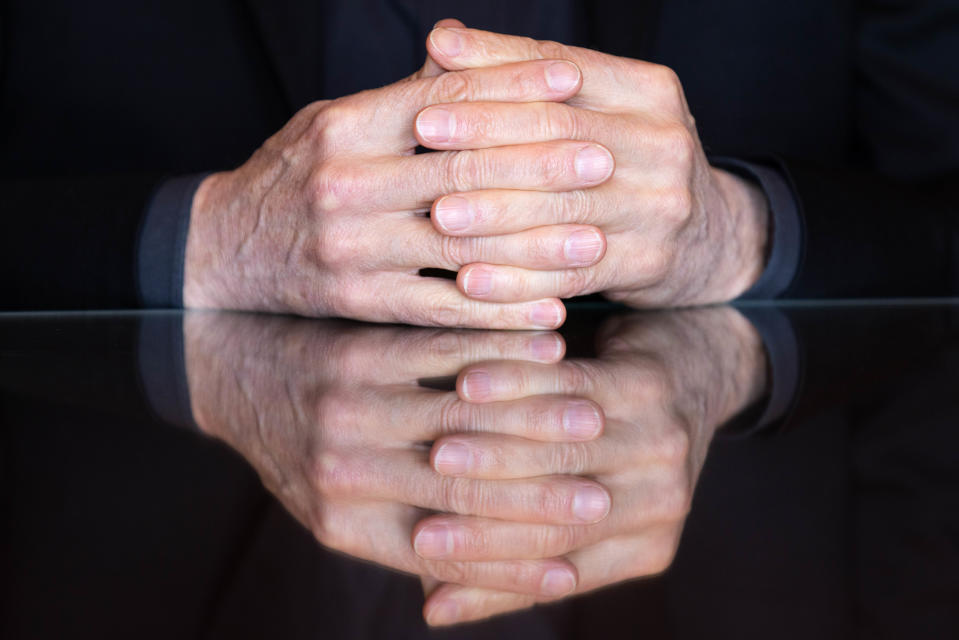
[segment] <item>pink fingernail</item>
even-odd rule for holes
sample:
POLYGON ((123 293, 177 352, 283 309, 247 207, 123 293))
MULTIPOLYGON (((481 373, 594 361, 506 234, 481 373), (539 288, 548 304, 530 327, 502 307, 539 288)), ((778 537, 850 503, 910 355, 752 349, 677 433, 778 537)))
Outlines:
POLYGON ((543 595, 554 597, 561 597, 569 594, 575 589, 575 579, 573 575, 569 570, 556 568, 548 570, 543 576, 540 588, 543 595))
POLYGON ((568 237, 564 246, 564 252, 566 259, 570 261, 570 266, 583 266, 591 264, 598 258, 602 249, 602 239, 598 231, 582 230, 575 232, 568 237))
POLYGON ((558 327, 561 321, 561 313, 555 304, 551 303, 544 303, 534 306, 531 312, 531 322, 535 327, 551 329, 558 327))
POLYGON ((427 616, 427 622, 431 625, 436 625, 451 624, 460 620, 460 608, 458 603, 454 600, 443 600, 431 607, 427 616))
POLYGON ((561 355, 563 344, 559 337, 553 334, 537 335, 531 340, 531 351, 535 359, 548 362, 553 362, 561 355))
POLYGON ((455 115, 451 112, 445 109, 437 108, 431 108, 419 114, 416 120, 416 126, 417 130, 423 139, 433 142, 449 142, 453 137, 455 133, 456 123, 455 115))
POLYGON ((610 500, 608 494, 603 490, 597 487, 582 487, 575 492, 573 501, 572 510, 575 517, 585 523, 594 523, 603 519, 609 511, 610 505, 610 500))
POLYGON ((467 272, 463 280, 463 286, 466 294, 472 296, 479 296, 488 295, 492 289, 492 273, 487 269, 479 267, 474 267, 467 272))
POLYGON ((474 215, 468 199, 457 196, 446 196, 437 203, 434 213, 437 222, 444 230, 456 232, 465 230, 473 223, 474 215))
POLYGON ((563 61, 554 63, 547 67, 545 74, 547 84, 551 90, 564 93, 573 89, 579 81, 579 69, 571 63, 563 61))
POLYGON ((576 174, 583 181, 589 183, 596 183, 601 182, 609 176, 613 168, 613 160, 611 155, 603 148, 592 145, 579 150, 574 161, 576 174))
POLYGON ((453 551, 453 537, 447 526, 443 525, 432 525, 424 528, 419 532, 414 540, 414 549, 417 554, 424 558, 435 559, 449 557, 453 551))
POLYGON ((459 55, 462 51, 463 47, 463 37, 458 33, 448 28, 441 27, 433 30, 430 36, 431 41, 440 52, 451 57, 459 55))
POLYGON ((596 436, 599 431, 601 424, 601 417, 594 407, 587 403, 576 403, 567 408, 563 415, 563 426, 567 434, 576 439, 590 439, 596 436))
POLYGON ((472 400, 480 400, 491 396, 491 379, 489 374, 484 371, 474 371, 469 373, 464 377, 463 384, 463 392, 467 399, 472 400))
POLYGON ((472 466, 472 451, 466 446, 459 443, 451 442, 443 445, 439 448, 434 457, 434 468, 440 473, 447 475, 459 475, 467 472, 472 466))

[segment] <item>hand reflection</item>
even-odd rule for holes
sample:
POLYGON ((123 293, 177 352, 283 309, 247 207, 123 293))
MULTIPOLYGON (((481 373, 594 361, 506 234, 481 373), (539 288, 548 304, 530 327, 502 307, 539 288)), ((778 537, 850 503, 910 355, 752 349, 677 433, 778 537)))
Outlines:
MULTIPOLYGON (((508 482, 551 474, 574 474, 593 478, 611 490, 612 506, 608 517, 596 524, 560 526, 447 514, 431 516, 417 524, 414 534, 415 551, 426 559, 456 562, 531 559, 563 556, 578 569, 577 593, 665 570, 673 559, 697 478, 715 429, 760 397, 766 385, 765 360, 761 340, 749 322, 730 307, 614 317, 600 332, 598 358, 544 364, 497 361, 468 366, 457 378, 460 397, 490 407, 532 398, 568 402, 571 396, 591 399, 603 407, 607 420, 604 434, 594 441, 571 443, 537 443, 520 433, 447 435, 435 441, 430 458, 437 472, 452 476, 508 482)), ((526 607, 544 598, 486 589, 460 578, 433 590, 423 610, 430 624, 452 624, 526 607)))
POLYGON ((602 412, 591 400, 571 399, 567 402, 535 395, 493 405, 465 402, 454 392, 426 388, 417 382, 425 378, 452 377, 466 365, 490 359, 556 363, 566 350, 562 339, 555 333, 479 332, 359 326, 351 323, 236 314, 190 313, 184 324, 188 380, 194 417, 203 430, 226 441, 252 464, 267 487, 325 546, 393 568, 446 581, 548 596, 567 594, 575 585, 575 569, 566 558, 516 558, 487 562, 434 561, 417 556, 410 543, 413 524, 431 510, 521 522, 565 524, 599 521, 609 511, 609 494, 593 480, 571 476, 544 476, 506 481, 444 477, 430 468, 428 443, 445 434, 482 431, 522 435, 555 442, 596 438, 603 428, 602 412))

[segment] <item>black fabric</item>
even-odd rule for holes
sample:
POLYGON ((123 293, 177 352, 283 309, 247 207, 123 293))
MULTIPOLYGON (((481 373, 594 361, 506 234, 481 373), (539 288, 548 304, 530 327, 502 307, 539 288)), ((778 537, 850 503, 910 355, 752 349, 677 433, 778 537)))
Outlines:
MULTIPOLYGON (((347 90, 327 70, 346 67, 349 81, 368 88, 387 80, 376 75, 382 63, 371 44, 404 33, 408 43, 395 57, 411 72, 422 62, 422 39, 436 16, 408 9, 417 3, 389 0, 397 10, 396 32, 370 28, 360 19, 324 25, 325 4, 303 0, 218 0, 127 3, 113 0, 77 4, 62 0, 8 0, 2 4, 0 47, 0 209, 4 215, 2 303, 5 308, 75 308, 136 306, 134 248, 144 206, 158 179, 130 178, 130 174, 175 175, 236 167, 308 100, 339 95, 347 90), (330 26, 343 36, 368 45, 369 55, 342 58, 326 48, 330 26)), ((571 31, 535 12, 518 11, 505 31, 561 40, 568 38, 619 54, 642 55, 677 70, 708 153, 733 157, 781 157, 796 182, 808 228, 803 261, 787 296, 932 295, 955 293, 959 156, 959 4, 956 0, 813 0, 802 3, 764 3, 759 0, 642 2, 608 1, 570 4, 571 31)), ((478 3, 443 2, 446 15, 477 19, 478 3)), ((494 15, 485 26, 501 28, 494 15)))

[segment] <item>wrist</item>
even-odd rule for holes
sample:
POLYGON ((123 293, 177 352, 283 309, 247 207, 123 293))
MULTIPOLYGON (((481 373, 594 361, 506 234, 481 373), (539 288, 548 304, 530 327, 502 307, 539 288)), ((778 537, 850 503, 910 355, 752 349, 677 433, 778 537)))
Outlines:
POLYGON ((725 245, 728 251, 724 251, 730 262, 725 271, 727 279, 722 286, 724 300, 731 300, 741 295, 759 280, 767 262, 769 235, 769 203, 763 191, 757 184, 721 169, 711 168, 712 175, 728 219, 727 228, 729 237, 725 245))

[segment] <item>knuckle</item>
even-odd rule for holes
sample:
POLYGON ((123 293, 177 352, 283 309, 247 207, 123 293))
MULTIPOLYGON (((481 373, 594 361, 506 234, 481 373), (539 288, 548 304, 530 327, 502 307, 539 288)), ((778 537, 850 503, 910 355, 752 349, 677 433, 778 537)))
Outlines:
POLYGON ((356 480, 352 465, 347 457, 334 451, 323 451, 316 456, 313 462, 311 474, 316 491, 319 496, 326 499, 344 496, 348 495, 355 486, 356 480))
POLYGON ((643 280, 650 283, 658 283, 667 280, 672 271, 673 261, 671 248, 662 246, 648 252, 638 258, 639 266, 638 272, 644 276, 643 280))
POLYGON ((529 40, 528 44, 530 44, 536 53, 544 59, 572 59, 571 52, 568 46, 555 41, 543 41, 529 40))
POLYGON ((467 150, 448 153, 445 157, 443 182, 447 193, 464 192, 478 188, 485 184, 490 173, 489 155, 478 151, 467 150))
POLYGON ((446 265, 460 267, 472 261, 465 258, 470 253, 468 249, 473 239, 442 235, 440 238, 440 258, 446 265))
POLYGON ((468 423, 472 409, 471 405, 463 402, 454 394, 446 394, 439 409, 439 425, 443 433, 454 433, 462 430, 468 423))
POLYGON ((438 562, 434 563, 430 563, 432 576, 441 581, 454 584, 469 584, 473 581, 475 570, 473 563, 457 562, 438 562))
POLYGON ((586 532, 585 528, 572 526, 554 526, 540 528, 537 543, 537 549, 543 556, 556 555, 562 555, 580 547, 586 532))
POLYGON ((487 493, 482 490, 480 484, 467 478, 445 478, 442 486, 440 499, 446 510, 452 513, 464 515, 477 515, 485 512, 489 505, 489 498, 487 493))
POLYGON ((559 369, 559 382, 561 390, 565 393, 573 395, 585 394, 591 389, 596 376, 599 372, 590 364, 582 360, 573 360, 562 363, 559 369))
POLYGON ((318 213, 332 214, 346 210, 355 205, 361 199, 363 192, 364 176, 358 168, 331 161, 323 161, 315 168, 310 179, 310 203, 313 210, 318 213))
POLYGON ((328 104, 313 115, 308 128, 309 134, 323 149, 332 153, 336 151, 341 142, 356 132, 359 119, 358 109, 344 100, 337 100, 328 104))
POLYGON ((562 105, 550 102, 538 103, 536 110, 536 128, 547 139, 578 139, 577 120, 573 114, 574 112, 562 105))
POLYGON ((568 182, 573 174, 573 165, 572 158, 563 153, 547 153, 540 156, 537 163, 532 166, 532 170, 536 173, 535 177, 538 183, 546 187, 555 187, 560 186, 568 182))
POLYGON ((554 195, 559 196, 560 211, 563 218, 562 222, 584 224, 590 220, 591 202, 589 194, 586 190, 579 190, 561 192, 554 195))
POLYGON ((428 93, 428 98, 431 104, 461 102, 466 101, 473 96, 473 83, 468 73, 453 71, 442 74, 436 77, 431 84, 428 93))
POLYGON ((592 468, 592 458, 591 449, 583 443, 565 443, 558 446, 555 452, 556 460, 554 469, 559 473, 577 475, 582 475, 592 468))
POLYGON ((641 565, 636 568, 635 576, 646 575, 655 575, 665 572, 672 564, 675 558, 677 550, 677 544, 670 540, 654 542, 650 547, 647 557, 643 560, 641 565))
POLYGON ((658 459, 666 462, 674 466, 683 467, 686 461, 690 451, 690 439, 687 431, 682 428, 675 428, 668 431, 656 440, 653 446, 653 455, 658 459))
POLYGON ((549 517, 566 512, 568 507, 571 503, 571 492, 565 487, 551 481, 545 481, 537 487, 530 498, 532 513, 537 513, 549 517))
POLYGON ((592 271, 584 268, 568 269, 559 272, 558 276, 560 280, 558 287, 559 293, 559 297, 567 298, 582 294, 588 291, 590 283, 592 279, 591 275, 592 271))

